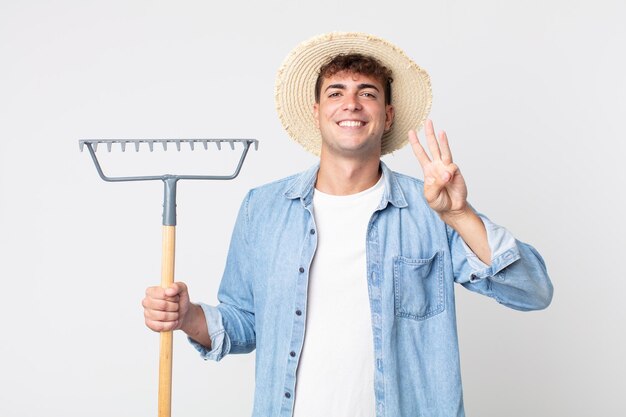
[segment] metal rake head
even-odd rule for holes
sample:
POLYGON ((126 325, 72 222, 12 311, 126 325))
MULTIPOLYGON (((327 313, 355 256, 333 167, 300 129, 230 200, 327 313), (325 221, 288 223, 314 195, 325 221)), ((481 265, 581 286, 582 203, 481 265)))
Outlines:
POLYGON ((254 145, 254 149, 258 150, 258 141, 255 139, 84 139, 79 141, 79 149, 82 152, 86 146, 90 154, 100 176, 103 180, 111 182, 128 181, 161 180, 169 179, 222 180, 227 180, 235 178, 239 173, 244 160, 251 145, 254 145), (208 151, 209 143, 213 143, 219 151, 225 143, 234 151, 237 143, 243 144, 243 150, 235 171, 229 175, 178 175, 144 176, 112 177, 105 175, 99 162, 96 153, 99 144, 103 144, 107 146, 107 151, 111 152, 114 144, 119 144, 123 153, 126 149, 127 145, 134 147, 136 152, 138 152, 142 144, 147 145, 151 153, 154 149, 155 144, 160 144, 166 152, 168 148, 168 144, 173 144, 179 152, 181 149, 181 145, 187 143, 192 151, 196 149, 196 144, 201 144, 204 149, 208 151))
POLYGON ((176 185, 179 180, 229 180, 237 177, 251 145, 258 150, 258 141, 254 139, 87 139, 78 141, 81 152, 86 146, 95 165, 99 175, 104 181, 113 182, 133 181, 162 180, 164 184, 163 225, 176 225, 176 185), (121 151, 125 151, 127 145, 135 146, 135 151, 139 151, 141 144, 147 144, 150 151, 154 150, 154 143, 160 143, 166 152, 168 144, 174 144, 179 152, 183 143, 188 143, 192 151, 199 142, 207 150, 209 143, 215 143, 218 150, 222 150, 222 144, 228 144, 234 151, 236 143, 240 143, 244 146, 235 171, 229 175, 173 175, 169 174, 157 176, 110 177, 105 175, 96 155, 98 144, 106 144, 108 152, 112 150, 113 145, 119 143, 121 147, 121 151))

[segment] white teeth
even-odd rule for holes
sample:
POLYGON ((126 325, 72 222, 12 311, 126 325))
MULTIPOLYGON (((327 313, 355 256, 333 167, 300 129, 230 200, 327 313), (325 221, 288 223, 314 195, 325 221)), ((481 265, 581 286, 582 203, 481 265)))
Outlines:
POLYGON ((341 121, 340 123, 339 121, 339 126, 344 127, 356 127, 363 126, 364 124, 364 122, 358 121, 341 121))

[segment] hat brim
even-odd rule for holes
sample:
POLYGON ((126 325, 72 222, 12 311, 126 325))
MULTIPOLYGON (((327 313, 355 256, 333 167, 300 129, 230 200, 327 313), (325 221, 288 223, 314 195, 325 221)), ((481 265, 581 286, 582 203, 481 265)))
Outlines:
POLYGON ((290 137, 310 152, 319 156, 321 148, 321 137, 313 116, 313 105, 315 101, 315 94, 314 90, 320 67, 337 54, 358 53, 374 57, 391 70, 393 79, 391 102, 395 112, 393 127, 382 135, 381 155, 385 155, 402 147, 407 143, 409 130, 421 128, 429 113, 432 101, 432 93, 429 75, 407 56, 401 49, 387 41, 369 34, 354 32, 334 32, 315 37, 300 44, 288 55, 277 73, 275 88, 275 101, 279 119, 290 137))

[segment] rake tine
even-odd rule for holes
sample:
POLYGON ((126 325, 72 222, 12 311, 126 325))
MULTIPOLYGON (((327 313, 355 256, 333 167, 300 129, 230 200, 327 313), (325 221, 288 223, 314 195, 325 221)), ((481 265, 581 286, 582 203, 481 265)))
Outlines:
POLYGON ((167 142, 165 141, 160 142, 162 143, 163 149, 165 151, 167 151, 167 142))
POLYGON ((120 141, 121 148, 122 152, 125 152, 126 146, 126 141, 120 141))
POLYGON ((207 140, 203 140, 202 143, 205 150, 208 150, 208 142, 207 140))
POLYGON ((112 142, 107 142, 107 151, 110 152, 111 152, 112 146, 112 142))
POLYGON ((234 150, 235 149, 234 144, 234 142, 230 141, 232 142, 229 142, 231 149, 232 150, 234 150))
POLYGON ((139 146, 140 142, 138 141, 136 142, 135 143, 135 149, 137 153, 139 150, 139 146))
POLYGON ((94 152, 96 152, 97 151, 98 143, 97 141, 92 143, 94 152))
POLYGON ((194 149, 194 140, 190 140, 189 142, 191 150, 193 151, 194 149))
POLYGON ((221 150, 221 140, 218 140, 215 142, 217 146, 218 151, 219 150, 221 150))
POLYGON ((180 145, 180 141, 175 141, 176 147, 177 147, 177 151, 180 151, 181 149, 180 145))
POLYGON ((150 151, 151 152, 153 152, 154 142, 155 141, 149 140, 148 143, 150 151))

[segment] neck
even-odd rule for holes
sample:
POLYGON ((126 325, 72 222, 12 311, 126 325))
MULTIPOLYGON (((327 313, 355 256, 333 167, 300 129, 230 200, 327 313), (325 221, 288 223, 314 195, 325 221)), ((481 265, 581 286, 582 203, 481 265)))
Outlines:
POLYGON ((320 160, 320 168, 317 177, 315 188, 327 194, 336 195, 348 195, 358 193, 374 186, 380 178, 380 160, 379 155, 365 160, 325 158, 323 151, 320 160))

